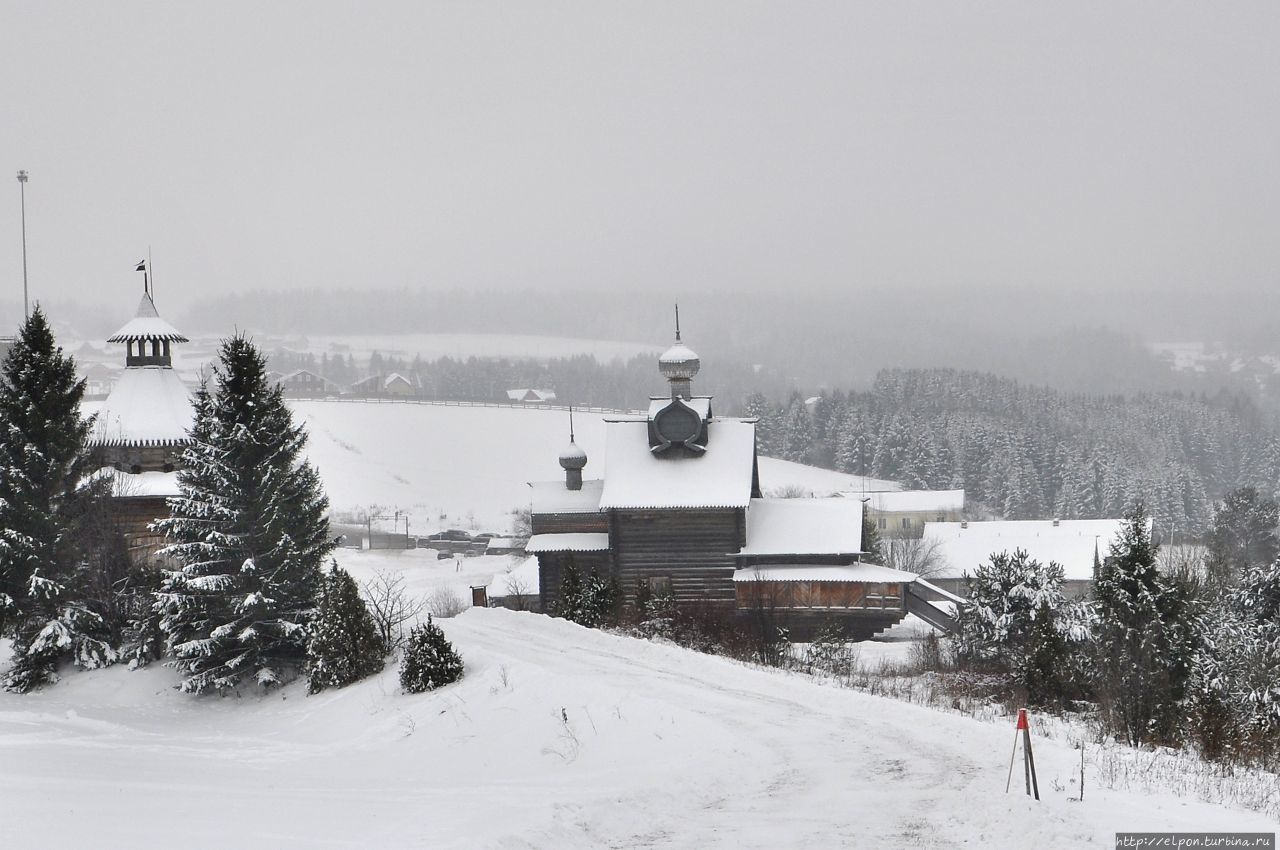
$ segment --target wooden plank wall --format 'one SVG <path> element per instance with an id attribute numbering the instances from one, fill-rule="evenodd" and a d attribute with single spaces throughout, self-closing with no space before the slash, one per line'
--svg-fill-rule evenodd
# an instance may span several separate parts
<path id="1" fill-rule="evenodd" d="M 640 580 L 670 576 L 673 594 L 678 602 L 702 600 L 732 604 L 735 596 L 732 578 L 737 563 L 730 553 L 738 551 L 745 541 L 745 518 L 743 510 L 728 509 L 629 511 L 610 511 L 610 538 L 614 569 L 628 598 L 632 598 Z"/>
<path id="2" fill-rule="evenodd" d="M 599 512 L 589 513 L 555 513 L 533 514 L 531 518 L 531 530 L 533 534 L 568 533 L 603 533 L 608 531 L 609 523 L 607 514 Z"/>

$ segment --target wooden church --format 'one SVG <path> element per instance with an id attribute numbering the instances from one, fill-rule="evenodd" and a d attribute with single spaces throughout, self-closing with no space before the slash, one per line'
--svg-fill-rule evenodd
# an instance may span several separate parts
<path id="1" fill-rule="evenodd" d="M 647 414 L 606 419 L 605 473 L 603 479 L 583 480 L 588 457 L 572 438 L 559 457 L 565 480 L 532 483 L 532 535 L 525 551 L 538 556 L 541 611 L 552 611 L 568 563 L 584 575 L 592 570 L 617 579 L 629 601 L 644 583 L 653 596 L 670 595 L 678 603 L 705 603 L 746 618 L 765 609 L 800 640 L 834 619 L 852 638 L 865 638 L 892 625 L 920 605 L 938 610 L 909 592 L 916 575 L 862 562 L 862 502 L 847 498 L 776 499 L 762 497 L 754 419 L 715 416 L 711 397 L 692 394 L 692 381 L 700 369 L 699 357 L 681 341 L 678 328 L 675 344 L 660 356 L 658 365 L 670 392 L 650 399 Z"/>
<path id="2" fill-rule="evenodd" d="M 125 368 L 99 410 L 91 442 L 97 464 L 114 477 L 113 512 L 135 563 L 150 564 L 157 561 L 156 553 L 164 544 L 163 537 L 149 530 L 151 521 L 168 515 L 167 498 L 178 495 L 177 474 L 182 450 L 189 444 L 188 432 L 195 416 L 190 393 L 173 367 L 173 346 L 189 341 L 158 314 L 152 294 L 145 290 L 134 317 L 106 341 L 125 346 Z"/>

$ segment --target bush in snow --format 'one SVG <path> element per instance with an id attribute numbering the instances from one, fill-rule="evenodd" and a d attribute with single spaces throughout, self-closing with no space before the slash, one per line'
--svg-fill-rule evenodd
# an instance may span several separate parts
<path id="1" fill-rule="evenodd" d="M 655 595 L 646 581 L 640 580 L 637 585 L 634 601 L 637 630 L 641 636 L 648 638 L 674 639 L 677 612 L 674 600 L 669 591 L 663 591 Z"/>
<path id="2" fill-rule="evenodd" d="M 442 619 L 446 619 L 456 616 L 466 609 L 467 603 L 457 591 L 447 585 L 443 585 L 434 590 L 425 603 L 432 616 Z"/>
<path id="3" fill-rule="evenodd" d="M 809 645 L 805 655 L 805 662 L 812 671 L 823 673 L 842 679 L 850 677 L 854 672 L 857 661 L 857 650 L 849 641 L 842 627 L 835 623 L 827 623 L 817 634 Z"/>
<path id="4" fill-rule="evenodd" d="M 177 657 L 177 667 L 187 675 L 182 690 L 196 692 L 230 688 L 247 676 L 267 687 L 279 682 L 284 669 L 301 665 L 321 577 L 321 564 L 333 547 L 326 515 L 328 505 L 315 470 L 303 460 L 306 431 L 294 423 L 280 387 L 268 382 L 264 358 L 248 340 L 239 335 L 222 343 L 213 389 L 204 384 L 194 398 L 195 418 L 178 479 L 182 495 L 169 499 L 170 517 L 154 524 L 174 542 L 163 551 L 182 566 L 167 573 L 155 601 L 168 650 Z"/>
<path id="5" fill-rule="evenodd" d="M 1124 525 L 1099 571 L 1093 592 L 1098 616 L 1094 638 L 1094 684 L 1104 730 L 1134 746 L 1176 744 L 1181 734 L 1182 705 L 1195 651 L 1194 622 L 1186 589 L 1169 582 L 1156 568 L 1156 546 L 1152 544 L 1146 512 L 1140 504 L 1126 514 Z"/>
<path id="6" fill-rule="evenodd" d="M 309 693 L 315 694 L 329 687 L 343 687 L 380 671 L 384 663 L 384 643 L 352 577 L 335 564 L 322 583 L 319 604 L 307 648 L 306 672 Z"/>
<path id="7" fill-rule="evenodd" d="M 434 625 L 429 615 L 427 623 L 412 628 L 405 650 L 400 672 L 400 684 L 407 693 L 418 693 L 437 688 L 456 681 L 461 678 L 464 669 L 462 660 L 438 626 Z"/>
<path id="8" fill-rule="evenodd" d="M 621 601 L 621 591 L 615 578 L 603 578 L 595 568 L 583 579 L 573 559 L 568 557 L 565 564 L 559 593 L 554 606 L 555 615 L 588 627 L 595 627 L 618 623 Z"/>

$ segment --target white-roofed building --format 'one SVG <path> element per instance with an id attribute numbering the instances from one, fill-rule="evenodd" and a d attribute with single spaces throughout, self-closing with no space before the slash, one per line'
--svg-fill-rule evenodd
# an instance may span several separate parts
<path id="1" fill-rule="evenodd" d="M 963 489 L 947 490 L 911 490 L 866 492 L 846 491 L 841 494 L 848 498 L 864 501 L 868 517 L 873 521 L 883 537 L 917 537 L 922 534 L 925 523 L 959 521 L 964 518 L 965 493 Z"/>
<path id="2" fill-rule="evenodd" d="M 584 575 L 591 571 L 616 580 L 627 605 L 643 595 L 672 597 L 676 604 L 708 605 L 756 624 L 761 611 L 801 640 L 834 619 L 852 636 L 869 636 L 899 621 L 911 606 L 909 586 L 915 576 L 861 562 L 863 502 L 851 498 L 791 499 L 761 498 L 754 419 L 716 417 L 710 396 L 692 396 L 691 385 L 701 360 L 678 339 L 659 359 L 659 369 L 671 387 L 669 395 L 651 399 L 646 414 L 607 419 L 604 480 L 582 480 L 587 457 L 573 441 L 559 455 L 565 481 L 532 483 L 532 535 L 525 551 L 539 558 L 541 610 L 552 611 L 568 568 Z"/>
<path id="3" fill-rule="evenodd" d="M 1063 565 L 1068 595 L 1080 595 L 1086 592 L 1093 580 L 1095 557 L 1105 558 L 1125 522 L 1120 519 L 1092 519 L 1088 520 L 1045 520 L 926 523 L 922 543 L 932 549 L 938 567 L 928 575 L 931 582 L 962 596 L 966 593 L 964 576 L 972 573 L 994 554 L 1022 550 L 1041 563 L 1056 562 Z"/>
<path id="4" fill-rule="evenodd" d="M 173 367 L 172 345 L 188 342 L 186 338 L 158 315 L 151 293 L 145 291 L 135 316 L 107 341 L 126 346 L 125 366 L 99 410 L 90 442 L 101 466 L 116 471 L 113 511 L 136 563 L 150 562 L 165 541 L 147 528 L 152 520 L 168 515 L 167 497 L 178 495 L 177 474 L 181 452 L 188 444 L 194 413 L 190 392 Z"/>
<path id="5" fill-rule="evenodd" d="M 537 404 L 547 403 L 556 400 L 556 394 L 554 391 L 529 388 L 508 389 L 506 392 L 508 400 L 516 402 L 532 403 Z"/>

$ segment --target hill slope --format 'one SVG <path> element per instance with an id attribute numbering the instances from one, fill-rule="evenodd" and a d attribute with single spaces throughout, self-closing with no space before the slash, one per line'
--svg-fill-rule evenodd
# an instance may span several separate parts
<path id="1" fill-rule="evenodd" d="M 411 530 L 422 533 L 438 527 L 468 527 L 499 532 L 508 529 L 513 509 L 529 507 L 528 481 L 563 479 L 557 456 L 568 440 L 568 415 L 564 410 L 442 406 L 399 403 L 364 403 L 293 401 L 291 406 L 310 431 L 309 456 L 318 469 L 335 510 L 344 513 L 373 505 L 412 512 Z M 862 477 L 762 457 L 760 471 L 763 488 L 797 487 L 824 496 L 841 489 L 861 489 Z M 574 413 L 577 441 L 589 455 L 585 478 L 604 477 L 605 429 L 602 414 Z M 867 489 L 898 489 L 893 482 L 865 479 Z"/>
<path id="2" fill-rule="evenodd" d="M 1276 829 L 1262 818 L 1187 801 L 1090 789 L 1083 803 L 1072 801 L 1078 752 L 1049 740 L 1036 743 L 1043 802 L 1003 792 L 1012 731 L 663 645 L 587 630 L 564 621 L 498 610 L 473 610 L 443 625 L 469 666 L 464 681 L 431 695 L 399 695 L 393 671 L 347 689 L 307 698 L 297 684 L 265 698 L 192 698 L 173 692 L 174 673 L 161 666 L 133 673 L 121 668 L 70 676 L 61 685 L 33 695 L 0 694 L 0 829 L 7 846 L 184 847 L 779 847 L 800 846 L 949 847 L 1110 846 L 1115 830 Z"/>

